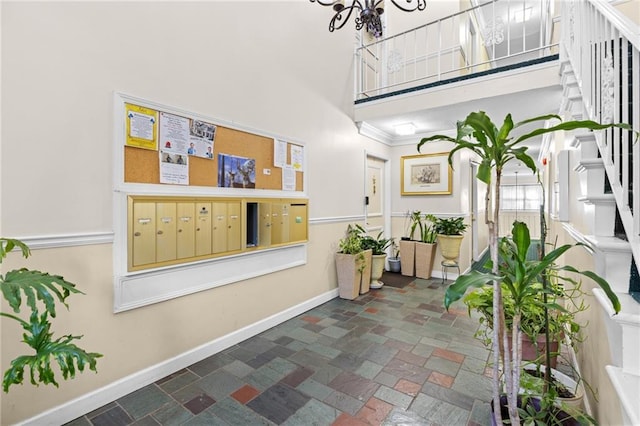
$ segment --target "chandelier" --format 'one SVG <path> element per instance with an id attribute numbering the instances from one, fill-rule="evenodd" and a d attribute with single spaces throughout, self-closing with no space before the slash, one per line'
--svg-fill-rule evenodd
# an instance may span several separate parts
<path id="1" fill-rule="evenodd" d="M 361 30 L 364 26 L 368 32 L 377 38 L 382 37 L 382 23 L 380 17 L 384 11 L 384 0 L 351 0 L 351 5 L 345 6 L 345 0 L 310 0 L 311 3 L 316 2 L 323 6 L 331 6 L 336 13 L 330 21 L 329 26 L 329 31 L 332 32 L 337 29 L 341 29 L 347 22 L 355 10 L 357 14 L 355 18 L 356 30 Z M 404 0 L 404 4 L 399 4 L 394 0 L 390 0 L 394 5 L 403 11 L 410 12 L 417 10 L 424 10 L 426 7 L 426 0 Z"/>

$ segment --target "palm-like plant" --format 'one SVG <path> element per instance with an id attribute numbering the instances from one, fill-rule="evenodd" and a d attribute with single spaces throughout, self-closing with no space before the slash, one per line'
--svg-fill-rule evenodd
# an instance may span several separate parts
<path id="1" fill-rule="evenodd" d="M 75 377 L 76 370 L 83 371 L 87 365 L 91 371 L 96 371 L 96 360 L 103 355 L 96 353 L 89 353 L 72 343 L 83 336 L 67 335 L 54 340 L 49 317 L 56 317 L 56 303 L 61 303 L 68 308 L 66 300 L 73 293 L 83 293 L 62 277 L 44 272 L 22 268 L 18 270 L 13 270 L 0 277 L 0 290 L 14 313 L 0 312 L 1 316 L 17 321 L 24 328 L 23 342 L 33 350 L 34 354 L 22 355 L 11 361 L 10 367 L 4 374 L 2 385 L 4 392 L 8 392 L 10 385 L 23 383 L 25 368 L 29 370 L 30 382 L 35 385 L 39 383 L 58 385 L 51 363 L 57 363 L 64 379 Z M 13 248 L 18 248 L 26 259 L 31 251 L 23 242 L 14 239 L 0 238 L 0 263 Z M 24 295 L 27 307 L 32 310 L 28 320 L 19 317 Z"/>
<path id="2" fill-rule="evenodd" d="M 496 423 L 501 425 L 500 402 L 500 388 L 499 369 L 501 352 L 500 347 L 508 348 L 508 338 L 504 330 L 505 321 L 502 299 L 502 287 L 499 280 L 498 243 L 500 200 L 499 190 L 504 167 L 512 160 L 519 160 L 535 174 L 537 170 L 534 160 L 527 154 L 527 147 L 521 144 L 525 141 L 549 133 L 560 131 L 570 131 L 579 129 L 600 130 L 614 126 L 629 130 L 630 126 L 623 124 L 600 124 L 591 120 L 563 122 L 560 116 L 552 114 L 535 117 L 514 124 L 511 114 L 507 115 L 499 129 L 484 112 L 471 112 L 464 120 L 457 123 L 457 133 L 455 137 L 444 135 L 435 135 L 421 140 L 417 145 L 418 151 L 427 143 L 434 141 L 447 141 L 455 144 L 448 157 L 449 166 L 453 167 L 453 156 L 460 150 L 467 149 L 476 154 L 480 161 L 476 177 L 488 186 L 485 198 L 486 223 L 489 231 L 489 244 L 493 268 L 492 273 L 494 306 L 493 343 L 492 348 L 494 356 L 493 377 L 493 390 L 494 412 Z M 519 370 L 513 368 L 513 356 L 507 351 L 503 351 L 503 363 L 506 373 L 506 387 L 511 424 L 520 424 L 517 402 L 517 383 L 519 376 Z M 512 132 L 533 123 L 545 122 L 556 119 L 559 123 L 550 127 L 538 127 L 519 136 L 513 136 Z M 517 333 L 513 333 L 514 341 Z M 514 343 L 511 348 L 517 348 Z"/>

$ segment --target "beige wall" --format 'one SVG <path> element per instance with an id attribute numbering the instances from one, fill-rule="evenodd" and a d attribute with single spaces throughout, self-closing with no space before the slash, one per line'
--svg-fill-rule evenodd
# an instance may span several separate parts
<path id="1" fill-rule="evenodd" d="M 56 272 L 75 282 L 87 295 L 71 297 L 71 311 L 56 318 L 56 332 L 84 334 L 83 347 L 105 354 L 98 364 L 98 374 L 85 373 L 55 389 L 49 386 L 16 386 L 2 398 L 0 424 L 11 424 L 33 416 L 310 299 L 336 288 L 333 254 L 347 223 L 330 223 L 322 218 L 352 218 L 363 214 L 365 152 L 388 158 L 389 148 L 358 135 L 353 119 L 353 33 L 346 30 L 330 33 L 317 5 L 301 2 L 116 2 L 2 2 L 2 147 L 0 200 L 2 231 L 5 236 L 42 238 L 113 231 L 112 205 L 114 132 L 112 94 L 116 91 L 306 143 L 311 225 L 307 265 L 113 315 L 112 245 L 108 244 L 36 250 L 26 265 L 13 256 L 2 266 L 3 272 L 19 265 Z M 3 372 L 19 351 L 20 329 L 5 319 L 1 319 L 1 364 Z"/>

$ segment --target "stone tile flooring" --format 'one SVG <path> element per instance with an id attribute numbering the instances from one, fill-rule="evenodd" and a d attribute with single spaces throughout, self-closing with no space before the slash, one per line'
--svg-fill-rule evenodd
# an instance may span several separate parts
<path id="1" fill-rule="evenodd" d="M 464 307 L 446 313 L 442 304 L 444 289 L 439 280 L 417 280 L 403 289 L 384 287 L 352 300 L 335 299 L 250 339 L 121 398 L 68 424 L 72 426 L 89 425 L 380 425 L 484 425 L 489 423 L 490 378 L 486 369 L 489 353 L 473 335 L 479 323 L 468 316 Z"/>

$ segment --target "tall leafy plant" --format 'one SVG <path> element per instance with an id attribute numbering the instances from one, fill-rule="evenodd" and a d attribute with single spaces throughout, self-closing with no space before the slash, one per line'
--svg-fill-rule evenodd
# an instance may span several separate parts
<path id="1" fill-rule="evenodd" d="M 563 122 L 560 116 L 553 114 L 534 117 L 514 124 L 511 114 L 507 114 L 501 126 L 497 127 L 484 111 L 470 113 L 464 120 L 458 122 L 456 136 L 436 135 L 421 139 L 417 146 L 418 152 L 427 143 L 437 141 L 448 141 L 454 145 L 448 156 L 448 163 L 453 168 L 453 157 L 458 151 L 469 150 L 477 156 L 480 163 L 475 177 L 487 185 L 485 200 L 486 222 L 489 233 L 489 242 L 492 264 L 492 278 L 494 306 L 493 343 L 492 347 L 494 356 L 493 375 L 493 399 L 495 420 L 497 424 L 501 424 L 500 403 L 500 347 L 508 348 L 508 338 L 504 330 L 505 323 L 502 299 L 502 288 L 500 284 L 498 266 L 498 244 L 500 197 L 500 186 L 504 168 L 511 160 L 518 160 L 534 173 L 538 170 L 534 161 L 527 153 L 527 147 L 523 145 L 524 141 L 549 133 L 560 131 L 570 131 L 579 129 L 600 130 L 614 126 L 629 130 L 629 126 L 625 124 L 602 124 L 589 120 L 567 121 Z M 520 372 L 513 369 L 513 355 L 506 349 L 502 355 L 506 376 L 506 386 L 510 424 L 520 424 L 517 400 L 518 387 L 514 386 Z M 552 120 L 560 123 L 547 127 L 540 127 L 526 131 L 527 126 Z M 517 135 L 511 134 L 523 129 L 523 134 Z M 458 280 L 465 278 L 461 276 Z"/>
<path id="2" fill-rule="evenodd" d="M 13 313 L 0 311 L 0 316 L 16 321 L 24 330 L 22 342 L 32 350 L 31 354 L 22 355 L 11 361 L 9 369 L 4 373 L 2 384 L 3 391 L 8 392 L 11 385 L 23 383 L 25 370 L 27 368 L 30 382 L 34 385 L 41 383 L 58 387 L 53 366 L 56 363 L 64 379 L 74 378 L 77 371 L 82 371 L 86 367 L 95 372 L 97 360 L 102 354 L 88 352 L 72 343 L 83 336 L 67 335 L 54 339 L 50 319 L 56 316 L 56 305 L 59 303 L 68 308 L 67 299 L 71 294 L 83 294 L 74 284 L 67 281 L 62 277 L 44 272 L 23 268 L 10 271 L 0 277 L 0 288 Z M 30 255 L 29 247 L 17 239 L 0 238 L 0 263 L 14 248 L 20 250 L 24 259 Z M 19 315 L 24 303 L 30 311 L 27 319 Z"/>

